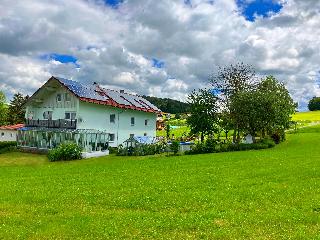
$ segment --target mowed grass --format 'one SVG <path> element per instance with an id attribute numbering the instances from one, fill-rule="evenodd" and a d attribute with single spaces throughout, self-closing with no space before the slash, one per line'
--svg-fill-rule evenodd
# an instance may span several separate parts
<path id="1" fill-rule="evenodd" d="M 288 141 L 272 149 L 254 151 L 171 157 L 160 156 L 144 157 L 120 157 L 114 156 L 70 162 L 48 163 L 45 156 L 17 153 L 0 154 L 0 239 L 320 239 L 320 127 L 300 129 L 297 134 L 288 134 Z"/>

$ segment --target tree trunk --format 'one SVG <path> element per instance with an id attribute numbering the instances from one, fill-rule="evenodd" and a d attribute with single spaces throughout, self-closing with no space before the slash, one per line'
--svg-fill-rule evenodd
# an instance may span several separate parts
<path id="1" fill-rule="evenodd" d="M 265 138 L 266 132 L 265 134 L 265 129 L 263 129 L 262 132 L 262 138 Z"/>
<path id="2" fill-rule="evenodd" d="M 235 127 L 233 135 L 233 143 L 236 143 L 237 130 Z"/>
<path id="3" fill-rule="evenodd" d="M 201 134 L 201 144 L 204 140 L 204 135 L 202 131 Z"/>
<path id="4" fill-rule="evenodd" d="M 240 136 L 240 130 L 238 128 L 237 137 L 237 143 L 240 143 L 240 139 L 241 141 Z"/>

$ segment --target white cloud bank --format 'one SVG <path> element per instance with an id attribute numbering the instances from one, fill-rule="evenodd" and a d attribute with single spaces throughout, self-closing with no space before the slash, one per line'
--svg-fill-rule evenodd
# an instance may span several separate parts
<path id="1" fill-rule="evenodd" d="M 203 0 L 191 1 L 191 5 L 185 4 L 183 0 L 169 0 L 155 1 L 127 0 L 116 9 L 109 7 L 101 2 L 92 0 L 27 0 L 21 1 L 1 0 L 0 8 L 0 86 L 9 96 L 18 91 L 31 94 L 52 75 L 57 75 L 89 82 L 97 81 L 106 86 L 125 89 L 142 94 L 150 94 L 160 97 L 169 97 L 184 100 L 188 92 L 206 84 L 208 76 L 216 67 L 240 61 L 252 64 L 259 74 L 272 74 L 286 83 L 294 99 L 304 107 L 309 98 L 320 94 L 318 85 L 320 65 L 320 2 L 311 0 L 287 0 L 280 12 L 267 18 L 257 18 L 255 22 L 248 22 L 240 15 L 236 3 L 231 0 L 215 0 L 213 4 Z M 62 64 L 56 61 L 40 58 L 41 55 L 53 53 L 72 55 L 78 59 L 79 69 L 74 63 Z M 153 66 L 153 58 L 163 61 L 165 66 L 157 69 Z"/>

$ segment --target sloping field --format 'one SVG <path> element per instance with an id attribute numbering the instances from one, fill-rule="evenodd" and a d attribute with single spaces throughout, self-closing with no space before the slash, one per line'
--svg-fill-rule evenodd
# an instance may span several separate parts
<path id="1" fill-rule="evenodd" d="M 320 122 L 320 111 L 310 111 L 308 112 L 299 112 L 293 115 L 292 119 L 295 121 L 305 121 L 316 122 Z"/>
<path id="2" fill-rule="evenodd" d="M 315 127 L 300 129 L 298 133 L 288 135 L 288 141 L 272 149 L 256 151 L 210 154 L 204 155 L 167 157 L 163 156 L 141 157 L 121 157 L 111 156 L 94 159 L 60 163 L 48 163 L 45 156 L 17 153 L 0 154 L 0 239 L 189 239 L 320 239 L 320 127 Z"/>

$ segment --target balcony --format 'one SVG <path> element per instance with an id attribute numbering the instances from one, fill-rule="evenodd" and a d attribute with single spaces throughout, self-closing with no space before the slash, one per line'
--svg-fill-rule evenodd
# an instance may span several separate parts
<path id="1" fill-rule="evenodd" d="M 51 120 L 40 120 L 26 119 L 25 127 L 35 127 L 50 128 L 54 128 L 71 129 L 76 129 L 77 124 L 77 120 L 67 120 L 63 119 Z"/>

